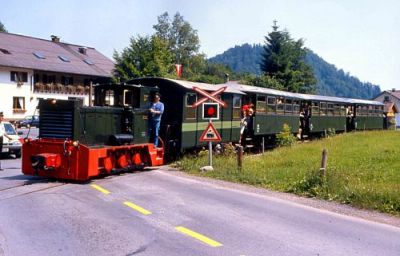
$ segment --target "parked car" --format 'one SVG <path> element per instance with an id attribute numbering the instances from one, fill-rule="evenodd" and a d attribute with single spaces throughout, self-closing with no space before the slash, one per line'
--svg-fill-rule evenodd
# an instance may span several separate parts
<path id="1" fill-rule="evenodd" d="M 4 136 L 3 137 L 3 145 L 1 154 L 6 155 L 15 154 L 16 158 L 20 158 L 21 156 L 21 152 L 22 144 L 19 135 L 23 134 L 22 133 L 22 132 L 17 133 L 13 125 L 9 122 L 7 122 L 3 121 L 2 124 L 6 133 L 10 138 L 11 136 L 11 140 Z"/>
<path id="2" fill-rule="evenodd" d="M 33 115 L 35 116 L 26 116 L 24 119 L 16 121 L 16 126 L 17 128 L 26 127 L 38 127 L 39 125 L 39 120 L 40 120 L 38 115 Z"/>

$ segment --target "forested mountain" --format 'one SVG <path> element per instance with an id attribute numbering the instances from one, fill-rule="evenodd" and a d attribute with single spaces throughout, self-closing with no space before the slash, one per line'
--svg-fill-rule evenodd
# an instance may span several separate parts
<path id="1" fill-rule="evenodd" d="M 317 81 L 317 93 L 321 95 L 356 98 L 366 99 L 370 99 L 380 93 L 380 86 L 369 83 L 362 83 L 359 79 L 328 63 L 310 50 L 307 50 L 306 63 L 312 67 Z M 210 62 L 224 64 L 230 67 L 235 73 L 248 73 L 260 75 L 261 73 L 260 65 L 263 49 L 262 45 L 256 45 L 244 44 L 244 45 L 232 47 L 223 53 L 209 59 Z"/>

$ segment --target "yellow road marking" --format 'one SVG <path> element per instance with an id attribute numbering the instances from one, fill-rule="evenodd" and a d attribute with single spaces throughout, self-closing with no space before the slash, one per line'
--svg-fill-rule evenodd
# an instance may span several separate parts
<path id="1" fill-rule="evenodd" d="M 105 194 L 110 194 L 110 191 L 107 190 L 103 188 L 98 185 L 94 184 L 91 184 L 91 188 L 92 187 L 97 190 Z"/>
<path id="2" fill-rule="evenodd" d="M 133 203 L 127 201 L 123 203 L 125 204 L 123 205 L 125 205 L 145 215 L 149 215 L 153 213 Z"/>
<path id="3" fill-rule="evenodd" d="M 217 247 L 222 246 L 222 244 L 218 242 L 203 235 L 193 231 L 182 226 L 179 226 L 175 228 L 175 229 L 185 234 L 190 236 L 207 244 L 213 247 Z"/>

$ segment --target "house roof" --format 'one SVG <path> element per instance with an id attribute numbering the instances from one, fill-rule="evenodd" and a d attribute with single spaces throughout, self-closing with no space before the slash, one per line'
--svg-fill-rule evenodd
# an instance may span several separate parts
<path id="1" fill-rule="evenodd" d="M 400 99 L 400 90 L 395 90 L 397 91 L 388 91 L 388 93 L 389 93 L 398 99 Z"/>
<path id="2" fill-rule="evenodd" d="M 22 68 L 26 68 L 36 70 L 85 75 L 104 77 L 111 77 L 114 67 L 114 63 L 109 59 L 92 47 L 88 47 L 60 42 L 55 42 L 47 40 L 20 35 L 0 32 L 0 66 Z M 79 53 L 79 48 L 86 48 L 86 54 Z"/>
<path id="3" fill-rule="evenodd" d="M 400 100 L 400 90 L 385 90 L 387 91 L 382 91 L 379 95 L 375 96 L 374 100 L 375 99 L 376 99 L 382 95 L 385 94 L 389 94 L 393 96 L 399 100 Z"/>

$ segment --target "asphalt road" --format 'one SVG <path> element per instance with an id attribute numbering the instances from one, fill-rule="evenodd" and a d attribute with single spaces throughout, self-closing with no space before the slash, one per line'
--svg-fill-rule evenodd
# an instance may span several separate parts
<path id="1" fill-rule="evenodd" d="M 277 198 L 227 186 L 222 186 L 215 182 L 183 176 L 176 172 L 162 168 L 149 171 L 112 176 L 83 184 L 70 184 L 24 176 L 20 174 L 20 159 L 2 159 L 3 165 L 6 169 L 0 172 L 0 255 L 183 255 L 227 255 L 231 256 L 252 255 L 400 255 L 400 228 L 321 210 Z"/>

